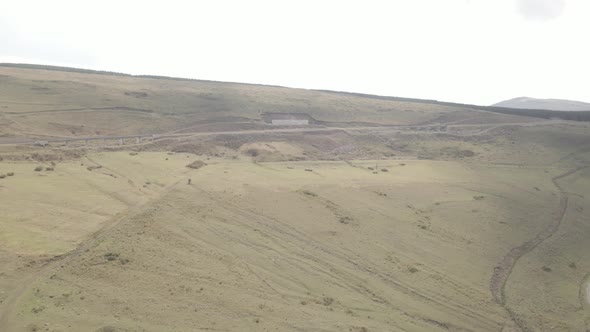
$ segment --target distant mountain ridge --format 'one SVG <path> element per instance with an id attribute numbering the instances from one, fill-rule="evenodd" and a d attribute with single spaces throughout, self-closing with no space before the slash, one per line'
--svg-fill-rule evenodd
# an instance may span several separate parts
<path id="1" fill-rule="evenodd" d="M 501 107 L 523 109 L 538 109 L 542 110 L 565 111 L 590 111 L 590 103 L 570 100 L 558 99 L 541 99 L 526 97 L 520 97 L 508 100 L 497 103 L 491 106 Z"/>

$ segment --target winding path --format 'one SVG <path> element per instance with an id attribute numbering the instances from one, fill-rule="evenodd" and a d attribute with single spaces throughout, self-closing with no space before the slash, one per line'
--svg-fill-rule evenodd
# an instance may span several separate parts
<path id="1" fill-rule="evenodd" d="M 513 248 L 509 251 L 495 268 L 490 283 L 490 289 L 493 296 L 497 303 L 503 307 L 508 313 L 514 323 L 523 331 L 527 332 L 531 330 L 522 319 L 518 317 L 511 309 L 506 306 L 505 286 L 518 259 L 525 255 L 554 234 L 559 228 L 562 222 L 565 218 L 569 202 L 569 198 L 567 193 L 563 189 L 557 181 L 589 167 L 589 166 L 582 166 L 556 176 L 551 179 L 554 185 L 558 189 L 560 196 L 560 203 L 557 216 L 552 220 L 551 224 L 544 229 L 532 239 L 519 246 Z"/>

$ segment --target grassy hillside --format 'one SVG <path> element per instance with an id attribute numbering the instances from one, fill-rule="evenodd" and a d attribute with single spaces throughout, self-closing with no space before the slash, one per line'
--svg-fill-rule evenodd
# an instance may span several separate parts
<path id="1" fill-rule="evenodd" d="M 260 114 L 266 112 L 287 112 L 306 113 L 321 122 L 334 125 L 361 125 L 442 123 L 465 122 L 481 123 L 494 122 L 524 122 L 526 118 L 482 112 L 465 105 L 445 105 L 414 100 L 384 98 L 379 100 L 372 96 L 365 96 L 269 86 L 190 80 L 152 78 L 106 73 L 31 66 L 0 66 L 0 135 L 22 137 L 83 136 L 143 133 L 163 133 L 184 128 L 197 128 L 215 124 L 221 128 L 248 128 L 262 125 Z"/>
<path id="2" fill-rule="evenodd" d="M 558 121 L 496 113 L 473 106 L 386 97 L 242 84 L 134 76 L 59 68 L 0 66 L 0 143 L 23 139 L 169 133 L 164 138 L 55 142 L 45 146 L 0 144 L 0 331 L 355 331 L 584 331 L 590 329 L 590 255 L 590 123 Z M 305 112 L 318 121 L 311 126 L 282 128 L 262 122 L 260 112 Z"/>

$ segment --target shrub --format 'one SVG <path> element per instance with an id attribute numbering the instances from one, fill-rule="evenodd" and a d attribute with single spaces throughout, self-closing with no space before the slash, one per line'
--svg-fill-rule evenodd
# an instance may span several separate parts
<path id="1" fill-rule="evenodd" d="M 383 172 L 388 172 L 388 169 L 384 168 L 380 170 Z"/>
<path id="2" fill-rule="evenodd" d="M 114 253 L 111 252 L 107 253 L 104 256 L 106 260 L 111 261 L 117 260 L 119 258 L 119 254 L 118 253 Z"/>
<path id="3" fill-rule="evenodd" d="M 246 150 L 246 154 L 250 155 L 252 157 L 257 157 L 259 155 L 259 151 L 256 149 L 251 148 L 251 149 Z"/>
<path id="4" fill-rule="evenodd" d="M 485 196 L 481 195 L 477 195 L 472 197 L 476 200 L 481 200 L 485 198 Z"/>
<path id="5" fill-rule="evenodd" d="M 206 163 L 200 160 L 197 160 L 187 165 L 186 166 L 186 167 L 194 169 L 198 169 L 206 165 Z"/>
<path id="6" fill-rule="evenodd" d="M 109 325 L 102 327 L 95 331 L 98 332 L 115 332 L 118 330 L 114 327 Z"/>
<path id="7" fill-rule="evenodd" d="M 352 219 L 353 218 L 347 217 L 349 216 L 339 217 L 339 222 L 343 224 L 349 224 Z"/>
<path id="8" fill-rule="evenodd" d="M 6 175 L 4 174 L 0 174 L 0 179 L 2 179 L 6 177 Z"/>
<path id="9" fill-rule="evenodd" d="M 573 269 L 576 269 L 577 267 L 576 263 L 572 262 L 568 264 L 568 266 Z"/>
<path id="10" fill-rule="evenodd" d="M 54 167 L 47 167 L 46 166 L 45 171 L 54 171 Z"/>
<path id="11" fill-rule="evenodd" d="M 543 266 L 542 269 L 543 271 L 547 272 L 551 272 L 552 270 L 551 268 L 547 266 Z"/>
<path id="12" fill-rule="evenodd" d="M 307 190 L 303 190 L 302 192 L 304 195 L 313 196 L 311 197 L 315 197 L 318 195 L 315 193 Z"/>
<path id="13" fill-rule="evenodd" d="M 322 299 L 324 305 L 327 306 L 331 305 L 334 301 L 334 299 L 330 297 L 324 297 L 323 300 Z"/>
<path id="14" fill-rule="evenodd" d="M 313 172 L 313 169 L 305 169 L 305 171 L 309 172 Z"/>
<path id="15" fill-rule="evenodd" d="M 139 154 L 136 152 L 130 152 L 129 155 L 131 156 L 135 156 Z"/>
<path id="16" fill-rule="evenodd" d="M 41 166 L 37 166 L 34 170 L 34 171 L 39 172 L 43 170 L 43 167 Z"/>
<path id="17" fill-rule="evenodd" d="M 45 308 L 44 306 L 41 306 L 37 307 L 33 307 L 31 310 L 32 313 L 36 314 L 42 312 Z"/>
<path id="18" fill-rule="evenodd" d="M 408 270 L 410 273 L 417 273 L 419 270 L 415 267 L 411 266 L 413 267 L 409 267 Z"/>
<path id="19" fill-rule="evenodd" d="M 9 172 L 5 175 L 9 176 L 13 176 L 16 174 L 13 172 Z"/>

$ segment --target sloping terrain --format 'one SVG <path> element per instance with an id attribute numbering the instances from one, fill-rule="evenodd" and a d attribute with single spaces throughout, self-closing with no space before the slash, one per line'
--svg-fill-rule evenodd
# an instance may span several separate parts
<path id="1" fill-rule="evenodd" d="M 31 285 L 18 302 L 14 329 L 49 326 L 54 330 L 80 328 L 87 330 L 109 327 L 125 330 L 189 330 L 205 328 L 224 330 L 278 329 L 283 330 L 447 330 L 497 330 L 508 320 L 506 312 L 496 305 L 488 288 L 490 272 L 508 249 L 551 222 L 551 214 L 559 205 L 559 198 L 551 198 L 551 183 L 542 170 L 474 166 L 464 167 L 451 163 L 405 161 L 405 167 L 398 162 L 381 162 L 381 167 L 390 170 L 376 175 L 366 168 L 374 163 L 281 163 L 262 166 L 241 162 L 214 163 L 191 173 L 192 184 L 179 183 L 171 191 L 130 215 L 93 246 L 44 272 L 45 277 Z M 512 179 L 519 178 L 519 185 L 515 187 Z M 584 325 L 573 316 L 572 323 Z"/>
<path id="2" fill-rule="evenodd" d="M 260 115 L 265 112 L 304 113 L 327 125 L 400 125 L 430 123 L 452 123 L 527 122 L 528 118 L 474 110 L 467 107 L 441 105 L 407 101 L 386 100 L 337 94 L 327 92 L 257 85 L 94 74 L 60 71 L 4 67 L 0 66 L 0 139 L 7 140 L 11 137 L 77 137 L 140 134 L 160 134 L 185 130 L 198 132 L 214 126 L 220 130 L 226 129 L 235 130 L 265 127 Z"/>
<path id="3" fill-rule="evenodd" d="M 506 100 L 495 104 L 491 106 L 524 109 L 538 109 L 543 110 L 566 111 L 590 111 L 590 103 L 570 100 L 558 99 L 542 99 L 526 97 L 519 97 L 514 99 Z"/>
<path id="4" fill-rule="evenodd" d="M 585 331 L 590 329 L 589 279 L 590 271 L 590 124 L 582 122 L 546 120 L 488 112 L 454 104 L 429 103 L 393 98 L 264 86 L 64 71 L 0 67 L 0 188 L 0 331 L 480 331 Z M 315 122 L 309 126 L 274 127 L 262 120 L 260 112 L 307 113 Z M 48 146 L 5 143 L 47 138 Z M 75 142 L 50 141 L 60 137 L 81 139 Z"/>

